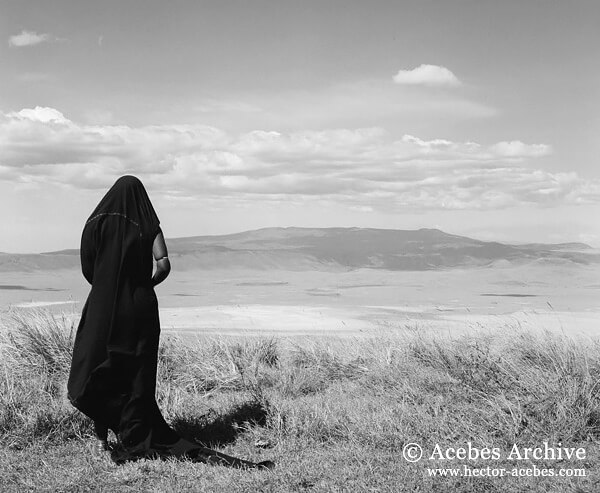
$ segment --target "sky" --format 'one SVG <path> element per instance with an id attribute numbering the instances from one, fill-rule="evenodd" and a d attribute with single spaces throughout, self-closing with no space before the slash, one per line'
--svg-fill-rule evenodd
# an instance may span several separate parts
<path id="1" fill-rule="evenodd" d="M 600 248 L 600 138 L 600 28 L 600 3 L 591 1 L 504 0 L 392 1 L 320 0 L 160 1 L 152 0 L 86 1 L 0 0 L 0 252 L 38 252 L 78 247 L 83 223 L 117 177 L 131 173 L 144 181 L 167 237 L 230 233 L 272 226 L 393 228 L 398 229 L 435 228 L 480 239 L 516 243 L 581 241 Z"/>

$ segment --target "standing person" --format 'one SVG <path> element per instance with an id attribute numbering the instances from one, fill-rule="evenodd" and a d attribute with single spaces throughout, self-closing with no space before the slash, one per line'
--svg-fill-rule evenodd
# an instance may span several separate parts
<path id="1" fill-rule="evenodd" d="M 200 461 L 240 467 L 270 467 L 270 462 L 256 464 L 222 454 L 180 437 L 165 421 L 158 407 L 155 396 L 158 352 L 160 329 L 157 299 L 153 288 L 168 276 L 170 267 L 166 246 L 156 213 L 141 181 L 132 175 L 119 178 L 102 199 L 84 226 L 81 242 L 81 261 L 83 275 L 92 287 L 83 310 L 74 345 L 71 369 L 68 382 L 68 397 L 75 407 L 94 421 L 96 434 L 103 448 L 108 450 L 107 439 L 108 429 L 112 429 L 120 440 L 111 455 L 116 462 L 146 458 L 175 456 Z M 157 264 L 153 276 L 153 256 Z"/>

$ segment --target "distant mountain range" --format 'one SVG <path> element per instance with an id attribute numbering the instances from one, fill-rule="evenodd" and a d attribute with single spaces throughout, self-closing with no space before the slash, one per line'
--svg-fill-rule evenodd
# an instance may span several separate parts
<path id="1" fill-rule="evenodd" d="M 589 246 L 581 243 L 508 245 L 496 242 L 487 242 L 445 233 L 437 229 L 397 230 L 362 228 L 268 228 L 228 235 L 212 236 L 200 236 L 168 239 L 169 255 L 177 269 L 204 269 L 227 268 L 302 270 L 348 270 L 362 268 L 397 270 L 425 270 L 534 263 L 568 263 L 587 264 L 600 262 L 600 254 Z M 0 253 L 0 272 L 69 269 L 79 269 L 79 251 L 74 249 L 36 254 L 12 254 Z"/>

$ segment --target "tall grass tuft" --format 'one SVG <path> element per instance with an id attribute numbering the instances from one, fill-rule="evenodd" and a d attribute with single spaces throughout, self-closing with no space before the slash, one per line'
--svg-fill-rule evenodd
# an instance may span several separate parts
<path id="1" fill-rule="evenodd" d="M 63 315 L 59 318 L 45 311 L 38 311 L 26 312 L 14 311 L 9 314 L 9 322 L 11 330 L 7 333 L 5 342 L 12 346 L 16 354 L 25 359 L 31 368 L 39 368 L 40 372 L 61 376 L 66 374 L 69 370 L 75 331 L 74 322 Z"/>
<path id="2" fill-rule="evenodd" d="M 55 442 L 83 436 L 89 433 L 89 424 L 69 403 L 66 397 L 66 379 L 69 371 L 74 330 L 73 322 L 64 317 L 56 317 L 44 311 L 22 312 L 15 311 L 4 315 L 0 329 L 0 438 L 10 446 L 20 448 L 37 441 Z"/>

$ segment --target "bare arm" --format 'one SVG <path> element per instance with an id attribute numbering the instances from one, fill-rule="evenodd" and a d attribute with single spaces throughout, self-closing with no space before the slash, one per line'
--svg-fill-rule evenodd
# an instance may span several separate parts
<path id="1" fill-rule="evenodd" d="M 169 275 L 171 268 L 166 245 L 162 231 L 157 234 L 153 244 L 153 255 L 156 262 L 156 269 L 152 278 L 152 284 L 155 286 L 162 282 Z"/>

